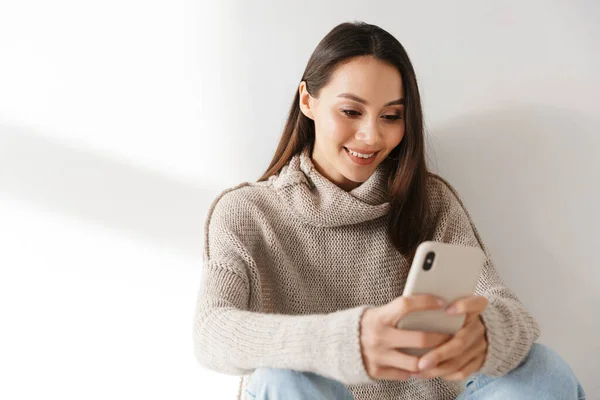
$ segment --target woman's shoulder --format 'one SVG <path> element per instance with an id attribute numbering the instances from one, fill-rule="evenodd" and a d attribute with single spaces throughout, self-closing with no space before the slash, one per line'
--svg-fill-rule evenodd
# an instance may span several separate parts
<path id="1" fill-rule="evenodd" d="M 435 225 L 434 240 L 451 243 L 455 243 L 470 246 L 479 246 L 486 250 L 477 228 L 464 200 L 454 186 L 446 179 L 434 173 L 429 173 L 428 191 L 430 198 L 431 215 L 435 221 Z"/>
<path id="2" fill-rule="evenodd" d="M 272 181 L 262 181 L 258 182 L 243 182 L 227 188 L 223 190 L 215 196 L 210 205 L 208 211 L 206 218 L 206 225 L 207 227 L 213 222 L 222 223 L 235 223 L 239 224 L 252 219 L 264 217 L 265 211 L 272 207 L 278 200 L 278 196 L 272 185 Z"/>
<path id="3" fill-rule="evenodd" d="M 465 209 L 464 202 L 457 190 L 446 178 L 432 172 L 428 172 L 427 189 L 427 193 L 432 213 L 437 219 L 442 215 L 454 214 L 457 212 L 463 212 Z"/>
<path id="4" fill-rule="evenodd" d="M 270 183 L 264 182 L 243 182 L 222 190 L 214 199 L 208 209 L 204 225 L 204 251 L 206 255 L 225 254 L 233 248 L 250 247 L 257 238 L 262 226 L 271 224 L 274 213 L 270 211 L 277 205 L 277 195 Z"/>

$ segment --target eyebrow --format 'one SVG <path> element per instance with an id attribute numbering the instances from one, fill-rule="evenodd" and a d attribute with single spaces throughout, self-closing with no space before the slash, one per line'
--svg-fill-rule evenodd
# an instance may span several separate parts
<path id="1" fill-rule="evenodd" d="M 343 93 L 336 96 L 338 97 L 342 97 L 350 99 L 363 104 L 368 105 L 367 101 L 353 94 L 349 93 Z M 403 105 L 404 103 L 404 98 L 399 98 L 401 99 L 394 100 L 389 102 L 384 105 L 384 107 L 392 105 Z"/>

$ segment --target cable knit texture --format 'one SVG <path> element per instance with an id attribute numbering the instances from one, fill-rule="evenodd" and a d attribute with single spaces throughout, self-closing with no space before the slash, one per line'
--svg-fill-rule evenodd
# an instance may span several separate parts
<path id="1" fill-rule="evenodd" d="M 394 248 L 386 233 L 389 207 L 387 196 L 387 167 L 381 163 L 369 179 L 353 190 L 346 192 L 324 177 L 314 167 L 307 147 L 288 162 L 279 173 L 262 182 L 246 182 L 224 191 L 212 203 L 205 224 L 203 268 L 193 327 L 194 352 L 199 363 L 213 370 L 241 376 L 238 396 L 239 400 L 251 373 L 258 367 L 283 368 L 317 373 L 344 383 L 357 399 L 455 399 L 463 387 L 458 383 L 439 379 L 396 381 L 371 379 L 362 362 L 359 337 L 360 318 L 366 308 L 384 305 L 401 295 L 410 266 L 404 256 Z M 429 174 L 427 185 L 437 229 L 431 240 L 483 248 L 487 258 L 475 292 L 488 298 L 489 304 L 482 317 L 487 329 L 488 352 L 481 372 L 491 376 L 501 376 L 511 371 L 522 361 L 539 335 L 539 326 L 511 291 L 505 286 L 494 267 L 491 257 L 462 201 L 452 186 L 435 174 Z"/>

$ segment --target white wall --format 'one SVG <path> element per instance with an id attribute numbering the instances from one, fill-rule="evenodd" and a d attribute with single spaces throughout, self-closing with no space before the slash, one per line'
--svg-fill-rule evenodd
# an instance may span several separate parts
<path id="1" fill-rule="evenodd" d="M 303 69 L 315 45 L 336 23 L 357 19 L 381 25 L 402 41 L 415 65 L 423 98 L 432 167 L 459 188 L 505 280 L 542 324 L 541 342 L 554 347 L 573 367 L 592 400 L 600 398 L 599 344 L 600 270 L 594 253 L 600 246 L 599 178 L 600 124 L 597 108 L 600 103 L 599 3 L 592 1 L 417 2 L 393 1 L 268 2 L 112 1 L 97 3 L 60 0 L 52 2 L 25 0 L 0 3 L 0 309 L 3 321 L 0 333 L 0 398 L 25 399 L 58 394 L 64 399 L 139 398 L 234 398 L 238 379 L 198 367 L 192 355 L 191 324 L 200 275 L 202 227 L 207 206 L 220 190 L 241 181 L 258 179 L 270 160 Z"/>

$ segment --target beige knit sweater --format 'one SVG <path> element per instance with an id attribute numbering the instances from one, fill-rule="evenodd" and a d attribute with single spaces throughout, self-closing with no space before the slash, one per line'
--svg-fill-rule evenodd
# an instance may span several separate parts
<path id="1" fill-rule="evenodd" d="M 380 165 L 368 180 L 350 192 L 344 191 L 321 175 L 314 167 L 307 148 L 294 156 L 279 173 L 262 182 L 244 183 L 224 191 L 213 202 L 206 219 L 202 276 L 193 327 L 194 353 L 199 363 L 210 369 L 228 374 L 241 375 L 238 400 L 254 368 L 263 367 L 281 368 L 312 372 L 338 380 L 345 384 L 357 399 L 455 399 L 461 390 L 461 384 L 436 378 L 427 380 L 411 379 L 404 381 L 375 380 L 369 377 L 362 362 L 359 338 L 359 321 L 365 308 L 384 305 L 401 295 L 410 266 L 404 256 L 393 247 L 386 234 L 387 216 L 390 204 L 385 201 L 386 186 L 384 166 Z M 489 350 L 481 372 L 491 376 L 502 376 L 515 368 L 526 355 L 539 334 L 539 325 L 501 280 L 494 266 L 489 253 L 456 191 L 443 179 L 431 173 L 428 183 L 428 190 L 437 224 L 433 240 L 467 246 L 480 246 L 488 256 L 475 292 L 489 299 L 489 305 L 482 315 L 487 331 Z"/>

